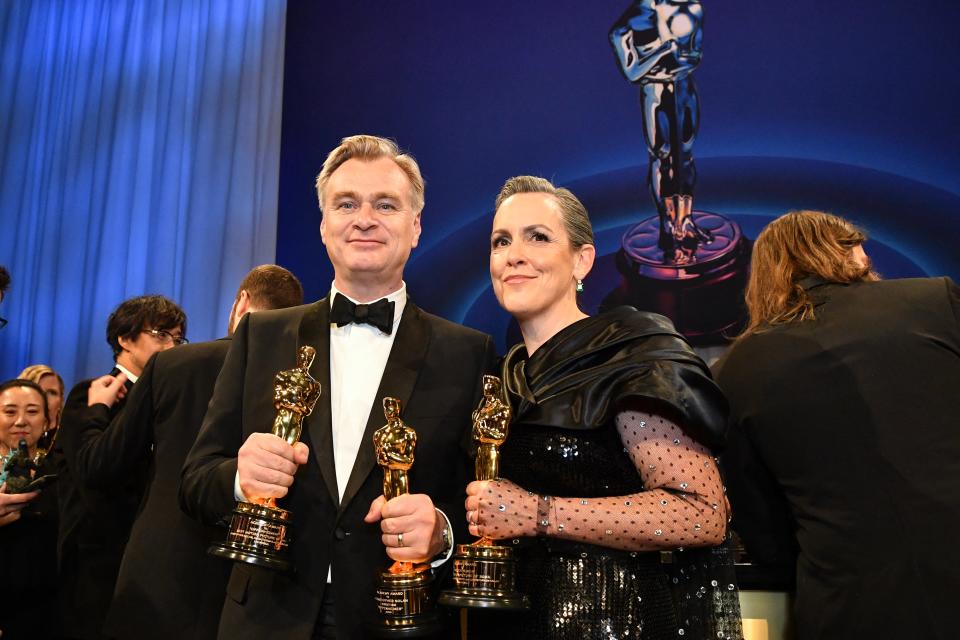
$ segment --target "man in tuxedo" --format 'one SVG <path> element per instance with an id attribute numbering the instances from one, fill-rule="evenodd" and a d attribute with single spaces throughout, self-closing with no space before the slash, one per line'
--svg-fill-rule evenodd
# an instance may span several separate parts
<path id="1" fill-rule="evenodd" d="M 378 616 L 374 601 L 376 574 L 394 560 L 440 563 L 449 556 L 454 525 L 458 539 L 466 538 L 463 493 L 472 468 L 468 452 L 470 413 L 480 398 L 480 377 L 492 367 L 495 352 L 490 337 L 428 314 L 409 300 L 402 277 L 404 266 L 420 235 L 424 185 L 416 162 L 387 139 L 353 135 L 330 153 L 316 182 L 322 212 L 321 237 L 335 270 L 331 295 L 310 305 L 247 317 L 240 324 L 223 367 L 199 437 L 185 464 L 180 496 L 183 509 L 210 523 L 228 518 L 236 499 L 276 498 L 294 515 L 290 530 L 293 573 L 280 573 L 237 562 L 228 583 L 219 632 L 220 638 L 361 639 Z M 322 384 L 322 394 L 312 413 L 304 419 L 301 441 L 292 446 L 268 432 L 274 419 L 273 378 L 278 371 L 294 368 L 299 346 L 312 345 L 317 351 L 310 373 Z M 386 422 L 381 404 L 385 395 L 400 399 L 403 420 L 418 433 L 415 463 L 409 473 L 411 492 L 386 502 L 382 495 L 383 473 L 376 467 L 371 435 Z"/>
<path id="2" fill-rule="evenodd" d="M 81 430 L 75 460 L 74 473 L 88 487 L 105 490 L 134 471 L 145 458 L 150 460 L 150 478 L 142 508 L 134 523 L 123 557 L 105 629 L 109 637 L 142 639 L 195 638 L 199 639 L 215 637 L 230 565 L 205 553 L 211 541 L 223 539 L 221 530 L 205 526 L 187 517 L 179 508 L 177 493 L 181 469 L 199 429 L 235 328 L 245 313 L 296 306 L 303 303 L 303 288 L 292 272 L 275 265 L 260 265 L 249 272 L 241 283 L 229 315 L 228 338 L 188 345 L 153 355 L 126 399 L 126 409 L 108 425 L 91 421 Z M 117 391 L 123 387 L 120 376 L 106 386 Z M 100 402 L 112 404 L 109 397 L 100 397 Z"/>
<path id="3" fill-rule="evenodd" d="M 112 596 L 123 550 L 146 483 L 146 457 L 141 458 L 128 476 L 100 490 L 85 486 L 77 476 L 77 454 L 81 441 L 79 436 L 90 424 L 104 428 L 118 416 L 124 405 L 123 396 L 131 390 L 152 355 L 185 342 L 186 316 L 179 306 L 163 296 L 149 295 L 129 299 L 120 304 L 109 317 L 107 325 L 107 340 L 113 351 L 116 365 L 109 375 L 76 384 L 69 394 L 63 410 L 60 432 L 54 451 L 57 460 L 59 512 L 58 556 L 60 565 L 61 605 L 64 633 L 71 638 L 103 638 L 103 625 Z"/>
<path id="4" fill-rule="evenodd" d="M 797 638 L 801 639 L 908 638 L 943 639 L 955 637 L 954 595 L 960 592 L 960 549 L 954 535 L 960 520 L 960 392 L 960 290 L 948 277 L 881 281 L 873 274 L 862 246 L 865 236 L 845 220 L 820 212 L 789 213 L 771 223 L 756 239 L 747 298 L 751 324 L 718 365 L 717 380 L 730 400 L 733 422 L 727 448 L 722 457 L 734 518 L 733 524 L 755 561 L 775 565 L 795 565 Z"/>

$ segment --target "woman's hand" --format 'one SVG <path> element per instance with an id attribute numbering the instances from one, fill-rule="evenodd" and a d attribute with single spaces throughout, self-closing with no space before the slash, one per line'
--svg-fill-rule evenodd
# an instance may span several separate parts
<path id="1" fill-rule="evenodd" d="M 501 479 L 489 481 L 473 481 L 466 487 L 467 497 L 465 503 L 470 534 L 475 536 L 496 539 L 508 539 L 520 537 L 532 537 L 536 535 L 537 495 L 525 490 L 508 480 Z"/>
<path id="2" fill-rule="evenodd" d="M 10 494 L 6 493 L 6 482 L 0 488 L 0 526 L 4 526 L 19 519 L 21 510 L 27 506 L 30 502 L 39 495 L 39 491 L 29 492 L 31 493 Z"/>

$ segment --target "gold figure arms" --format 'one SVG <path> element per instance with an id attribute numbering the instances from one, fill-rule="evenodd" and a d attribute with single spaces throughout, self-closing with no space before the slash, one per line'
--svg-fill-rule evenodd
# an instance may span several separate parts
<path id="1" fill-rule="evenodd" d="M 501 380 L 497 376 L 485 375 L 483 379 L 483 398 L 480 405 L 472 414 L 473 426 L 473 438 L 479 444 L 475 464 L 476 480 L 493 480 L 499 476 L 499 446 L 507 439 L 512 412 L 510 406 L 503 401 Z"/>
<path id="2" fill-rule="evenodd" d="M 383 401 L 384 413 L 388 422 L 374 433 L 373 439 L 378 465 L 382 467 L 384 472 L 383 496 L 388 500 L 409 492 L 407 473 L 414 461 L 417 436 L 415 430 L 407 425 L 400 417 L 401 405 L 399 398 L 385 397 Z"/>
<path id="3" fill-rule="evenodd" d="M 303 418 L 311 413 L 321 393 L 320 384 L 310 375 L 309 370 L 316 353 L 315 348 L 308 346 L 301 346 L 298 351 L 298 364 L 296 368 L 277 372 L 274 381 L 274 406 L 277 413 L 271 432 L 284 440 L 291 445 L 299 441 L 301 432 Z"/>

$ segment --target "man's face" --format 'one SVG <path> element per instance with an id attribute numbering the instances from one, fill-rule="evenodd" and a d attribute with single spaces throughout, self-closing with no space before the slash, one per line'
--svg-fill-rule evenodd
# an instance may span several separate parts
<path id="1" fill-rule="evenodd" d="M 321 237 L 335 270 L 337 287 L 358 299 L 366 291 L 399 288 L 405 264 L 413 248 L 417 246 L 421 230 L 419 213 L 414 213 L 412 207 L 412 186 L 406 175 L 392 159 L 383 157 L 369 161 L 354 159 L 347 160 L 331 175 L 324 193 Z"/>
<path id="2" fill-rule="evenodd" d="M 121 364 L 128 369 L 135 375 L 140 376 L 149 358 L 156 353 L 172 348 L 177 344 L 175 338 L 182 337 L 182 327 L 179 325 L 171 329 L 159 331 L 146 328 L 132 339 L 120 337 L 118 341 L 123 350 L 117 360 Z"/>
<path id="3" fill-rule="evenodd" d="M 862 243 L 853 247 L 851 254 L 853 261 L 860 267 L 866 269 L 870 267 L 870 261 L 863 248 Z"/>

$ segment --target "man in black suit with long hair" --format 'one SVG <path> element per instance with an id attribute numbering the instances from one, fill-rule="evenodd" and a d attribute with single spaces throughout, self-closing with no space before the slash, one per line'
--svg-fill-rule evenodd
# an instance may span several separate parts
<path id="1" fill-rule="evenodd" d="M 756 562 L 795 567 L 797 639 L 909 638 L 944 639 L 956 637 L 955 595 L 960 592 L 960 552 L 955 533 L 960 520 L 960 291 L 949 278 L 881 280 L 871 270 L 862 232 L 841 218 L 820 212 L 801 211 L 777 218 L 756 238 L 747 297 L 750 325 L 718 365 L 717 379 L 730 401 L 733 424 L 722 459 L 734 517 L 733 525 Z"/>
<path id="2" fill-rule="evenodd" d="M 403 267 L 419 239 L 424 184 L 417 163 L 388 140 L 371 136 L 351 136 L 330 153 L 316 182 L 322 213 L 320 232 L 336 274 L 330 296 L 310 305 L 252 316 L 240 323 L 223 368 L 201 432 L 185 466 L 180 492 L 183 508 L 209 523 L 228 518 L 237 498 L 278 498 L 282 507 L 292 511 L 291 548 L 295 572 L 284 574 L 241 563 L 235 564 L 228 586 L 219 632 L 220 638 L 364 638 L 366 625 L 376 620 L 375 575 L 393 560 L 440 563 L 449 556 L 452 524 L 459 540 L 465 538 L 463 492 L 473 467 L 464 443 L 469 442 L 470 414 L 480 398 L 481 376 L 493 365 L 494 351 L 490 337 L 426 313 L 407 298 Z M 273 378 L 277 372 L 295 367 L 298 348 L 305 344 L 317 349 L 310 373 L 322 384 L 322 395 L 303 425 L 301 441 L 292 446 L 268 432 L 274 419 Z M 409 474 L 411 493 L 385 501 L 382 495 L 383 475 L 376 466 L 371 434 L 386 422 L 381 404 L 385 395 L 400 398 L 403 420 L 418 432 L 416 460 Z"/>
<path id="3" fill-rule="evenodd" d="M 216 634 L 229 565 L 205 554 L 210 541 L 222 539 L 222 530 L 205 526 L 187 517 L 179 508 L 177 494 L 182 466 L 199 430 L 235 328 L 246 313 L 290 307 L 303 304 L 303 287 L 294 275 L 278 265 L 260 265 L 249 272 L 240 284 L 230 314 L 227 338 L 188 345 L 156 354 L 147 364 L 137 383 L 126 398 L 126 409 L 110 423 L 90 421 L 80 433 L 73 471 L 87 487 L 105 490 L 135 470 L 135 466 L 149 460 L 151 479 L 125 549 L 105 630 L 110 637 L 125 639 L 211 638 Z M 111 405 L 109 397 L 101 395 L 100 402 Z M 119 390 L 121 383 L 117 377 L 111 387 Z"/>
<path id="4" fill-rule="evenodd" d="M 115 367 L 108 375 L 76 384 L 69 394 L 63 409 L 60 432 L 53 454 L 57 460 L 59 513 L 58 555 L 60 567 L 60 595 L 64 634 L 72 638 L 103 638 L 103 624 L 111 600 L 123 550 L 146 483 L 146 458 L 142 459 L 129 476 L 105 489 L 96 489 L 85 486 L 76 475 L 77 453 L 82 432 L 90 424 L 105 425 L 115 419 L 124 406 L 124 395 L 130 391 L 152 355 L 185 342 L 186 316 L 180 307 L 162 295 L 148 295 L 127 299 L 115 309 L 108 319 L 106 337 L 114 353 Z M 120 401 L 103 403 L 101 397 L 116 399 L 119 394 Z"/>

